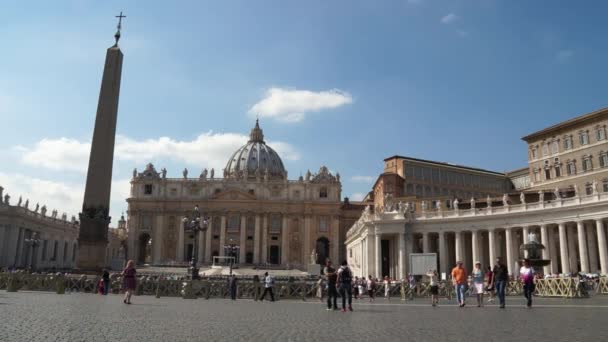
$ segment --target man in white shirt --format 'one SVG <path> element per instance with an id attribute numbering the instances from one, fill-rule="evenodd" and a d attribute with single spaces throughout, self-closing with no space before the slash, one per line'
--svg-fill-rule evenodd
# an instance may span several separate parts
<path id="1" fill-rule="evenodd" d="M 264 299 L 266 294 L 268 293 L 270 294 L 271 302 L 274 302 L 274 296 L 273 292 L 274 280 L 268 273 L 269 272 L 265 272 L 264 277 L 264 285 L 265 287 L 264 292 L 260 299 L 262 302 Z"/>

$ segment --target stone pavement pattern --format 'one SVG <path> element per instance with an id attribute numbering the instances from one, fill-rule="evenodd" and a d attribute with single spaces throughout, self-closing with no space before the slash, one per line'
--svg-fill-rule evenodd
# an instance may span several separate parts
<path id="1" fill-rule="evenodd" d="M 389 303 L 382 300 L 370 305 L 366 300 L 355 303 L 355 313 L 329 312 L 317 301 L 302 301 L 256 302 L 249 300 L 232 301 L 220 299 L 204 300 L 186 300 L 179 298 L 155 298 L 151 296 L 133 297 L 133 305 L 124 305 L 119 295 L 104 296 L 88 294 L 76 294 L 58 295 L 50 293 L 32 292 L 7 293 L 2 291 L 0 295 L 0 341 L 201 341 L 354 341 L 482 341 L 608 341 L 606 319 L 608 312 L 608 296 L 577 300 L 537 299 L 535 308 L 525 309 L 522 298 L 509 298 L 507 310 L 500 310 L 493 304 L 481 309 L 467 306 L 463 310 L 446 301 L 436 308 L 429 307 L 426 300 L 418 299 L 404 303 L 395 298 Z"/>

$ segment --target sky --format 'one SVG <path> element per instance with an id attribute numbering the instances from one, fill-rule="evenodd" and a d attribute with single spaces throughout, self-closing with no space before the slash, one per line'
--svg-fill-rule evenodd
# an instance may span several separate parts
<path id="1" fill-rule="evenodd" d="M 204 168 L 215 168 L 218 175 L 233 151 L 244 143 L 258 116 L 268 144 L 280 153 L 291 179 L 324 166 L 341 175 L 344 196 L 359 200 L 368 192 L 383 168 L 383 159 L 396 154 L 482 168 L 501 172 L 527 166 L 527 151 L 521 136 L 608 105 L 605 62 L 608 58 L 608 27 L 604 24 L 608 1 L 411 0 L 379 1 L 145 1 L 32 1 L 0 2 L 0 35 L 3 45 L 0 67 L 0 183 L 15 205 L 19 196 L 69 215 L 77 215 L 81 207 L 90 146 L 106 49 L 112 45 L 119 12 L 125 13 L 120 46 L 124 54 L 113 178 L 111 212 L 114 224 L 126 207 L 132 169 L 143 170 L 148 161 L 168 169 L 168 177 L 180 177 L 185 167 L 195 176 Z"/>

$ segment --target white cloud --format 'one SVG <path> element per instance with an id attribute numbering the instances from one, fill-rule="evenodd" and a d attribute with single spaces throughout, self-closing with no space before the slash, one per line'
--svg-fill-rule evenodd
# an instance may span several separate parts
<path id="1" fill-rule="evenodd" d="M 560 50 L 562 51 L 558 51 L 555 57 L 556 61 L 560 63 L 565 63 L 569 61 L 573 56 L 574 55 L 574 51 L 570 50 Z"/>
<path id="2" fill-rule="evenodd" d="M 359 201 L 363 200 L 366 194 L 362 193 L 353 193 L 349 198 L 350 201 Z"/>
<path id="3" fill-rule="evenodd" d="M 248 112 L 251 115 L 258 115 L 261 117 L 273 118 L 285 122 L 298 122 L 303 120 L 306 113 L 313 112 L 317 112 L 326 109 L 336 108 L 353 102 L 352 96 L 347 92 L 337 89 L 316 92 L 307 90 L 287 89 L 274 87 L 267 90 L 264 98 L 260 101 L 252 106 Z"/>
<path id="4" fill-rule="evenodd" d="M 364 183 L 373 183 L 376 178 L 372 176 L 366 176 L 356 175 L 358 176 L 353 176 L 351 177 L 351 181 L 355 182 Z"/>
<path id="5" fill-rule="evenodd" d="M 138 140 L 119 135 L 116 140 L 115 159 L 141 164 L 151 161 L 166 160 L 172 160 L 196 166 L 220 169 L 225 166 L 227 160 L 233 152 L 248 140 L 248 136 L 231 133 L 218 133 L 209 132 L 201 134 L 191 141 L 182 141 L 173 139 L 169 137 L 162 137 L 154 139 Z M 90 150 L 90 143 L 62 137 L 57 139 L 43 139 L 31 147 L 18 146 L 14 148 L 21 153 L 21 161 L 28 165 L 56 170 L 86 172 Z M 298 160 L 300 156 L 293 146 L 285 142 L 277 141 L 278 142 L 269 141 L 268 145 L 275 149 L 284 160 Z"/>
<path id="6" fill-rule="evenodd" d="M 450 24 L 454 22 L 459 19 L 459 18 L 460 17 L 453 13 L 449 13 L 441 18 L 440 21 L 441 23 L 446 24 Z"/>

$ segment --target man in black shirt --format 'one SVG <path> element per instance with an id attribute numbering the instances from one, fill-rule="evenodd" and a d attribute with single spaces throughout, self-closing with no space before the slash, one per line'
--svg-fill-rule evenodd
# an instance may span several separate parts
<path id="1" fill-rule="evenodd" d="M 327 259 L 326 262 L 326 266 L 324 269 L 324 274 L 326 278 L 327 290 L 328 297 L 327 298 L 327 307 L 328 305 L 327 311 L 332 310 L 332 297 L 333 299 L 333 310 L 338 310 L 337 303 L 337 275 L 336 271 L 332 266 L 331 260 Z"/>
<path id="2" fill-rule="evenodd" d="M 503 264 L 501 259 L 499 256 L 496 260 L 496 264 L 493 269 L 493 284 L 496 290 L 498 298 L 499 298 L 500 308 L 505 308 L 505 290 L 509 280 L 509 275 L 507 266 Z"/>

